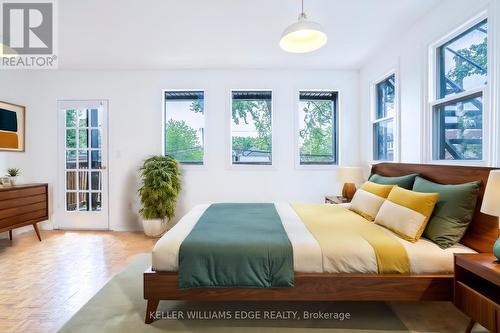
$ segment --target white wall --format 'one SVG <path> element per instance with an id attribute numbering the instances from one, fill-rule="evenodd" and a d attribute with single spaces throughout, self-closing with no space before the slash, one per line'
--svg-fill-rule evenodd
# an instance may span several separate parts
<path id="1" fill-rule="evenodd" d="M 335 170 L 297 170 L 294 163 L 294 118 L 296 114 L 296 94 L 299 89 L 338 89 L 340 93 L 340 108 L 341 164 L 359 164 L 358 116 L 358 73 L 354 71 L 343 71 L 201 70 L 184 70 L 180 71 L 37 71 L 33 72 L 5 71 L 0 75 L 1 99 L 26 106 L 26 153 L 12 153 L 0 152 L 0 166 L 18 167 L 23 170 L 25 181 L 49 182 L 51 191 L 51 218 L 55 209 L 62 209 L 63 203 L 54 202 L 59 190 L 57 168 L 59 161 L 57 144 L 58 132 L 57 101 L 63 99 L 109 99 L 109 148 L 110 228 L 117 230 L 129 229 L 138 227 L 137 204 L 137 170 L 143 159 L 152 154 L 160 154 L 162 145 L 162 89 L 206 89 L 206 165 L 200 168 L 192 167 L 184 170 L 184 187 L 178 211 L 179 216 L 196 204 L 213 201 L 264 201 L 285 200 L 307 202 L 322 202 L 324 194 L 338 194 L 340 185 L 335 183 Z M 230 158 L 228 149 L 229 93 L 230 88 L 260 88 L 273 90 L 274 106 L 274 133 L 275 143 L 272 167 L 234 169 L 227 166 Z"/>
<path id="2" fill-rule="evenodd" d="M 372 158 L 370 112 L 370 88 L 373 82 L 393 68 L 397 69 L 399 73 L 400 103 L 400 126 L 401 130 L 400 143 L 400 156 L 401 162 L 426 162 L 423 143 L 424 128 L 423 113 L 425 109 L 426 97 L 427 64 L 429 46 L 484 10 L 489 9 L 489 43 L 496 43 L 496 50 L 500 50 L 499 45 L 500 10 L 495 1 L 481 0 L 472 1 L 466 0 L 445 0 L 434 8 L 406 33 L 396 40 L 382 47 L 360 71 L 360 112 L 362 120 L 361 158 L 364 163 L 370 163 Z M 491 105 L 492 109 L 498 109 L 498 100 L 496 105 Z M 498 121 L 495 126 L 497 133 L 500 128 Z M 492 164 L 499 164 L 500 160 L 493 160 Z M 492 86 L 492 92 L 494 91 L 497 97 L 498 93 Z M 496 81 L 491 78 L 490 84 Z M 497 64 L 497 73 L 500 68 Z M 500 51 L 496 52 L 500 56 Z"/>

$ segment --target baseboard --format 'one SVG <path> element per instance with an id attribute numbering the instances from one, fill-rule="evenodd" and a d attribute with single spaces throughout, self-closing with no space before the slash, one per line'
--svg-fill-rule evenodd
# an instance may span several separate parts
<path id="1" fill-rule="evenodd" d="M 12 231 L 13 236 L 21 234 L 27 232 L 33 232 L 34 230 L 32 225 L 27 225 L 29 226 L 26 226 L 14 229 Z M 54 230 L 53 224 L 49 221 L 44 221 L 42 222 L 36 223 L 40 230 Z M 0 239 L 10 238 L 9 237 L 8 232 L 9 231 L 0 233 Z"/>
<path id="2" fill-rule="evenodd" d="M 143 231 L 143 228 L 139 225 L 133 224 L 135 225 L 120 225 L 112 226 L 111 225 L 110 230 L 117 231 Z"/>
<path id="3" fill-rule="evenodd" d="M 123 225 L 111 226 L 109 230 L 114 231 L 124 232 L 129 231 L 143 231 L 142 226 L 134 224 L 135 225 Z M 12 230 L 14 235 L 18 235 L 25 232 L 29 232 L 33 231 L 33 226 L 27 226 L 19 228 Z M 37 224 L 41 230 L 55 230 L 52 223 L 48 221 L 43 222 Z M 0 239 L 4 239 L 9 237 L 8 232 L 0 233 Z M 56 228 L 59 230 L 64 230 L 66 229 Z M 76 229 L 67 229 L 70 230 L 78 230 Z M 81 230 L 87 230 L 86 228 Z"/>

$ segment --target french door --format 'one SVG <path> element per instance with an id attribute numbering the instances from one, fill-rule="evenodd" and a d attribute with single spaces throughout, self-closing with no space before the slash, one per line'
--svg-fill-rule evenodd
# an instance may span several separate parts
<path id="1" fill-rule="evenodd" d="M 58 105 L 59 119 L 59 152 L 60 150 L 58 197 L 57 227 L 63 229 L 108 229 L 108 185 L 107 162 L 108 144 L 107 137 L 107 125 L 108 103 L 104 100 L 76 100 L 74 101 L 59 101 Z"/>

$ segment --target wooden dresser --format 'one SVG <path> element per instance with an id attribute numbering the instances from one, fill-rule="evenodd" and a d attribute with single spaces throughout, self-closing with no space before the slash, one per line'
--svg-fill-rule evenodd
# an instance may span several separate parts
<path id="1" fill-rule="evenodd" d="M 492 332 L 496 333 L 500 333 L 500 263 L 492 254 L 486 253 L 480 253 L 476 254 L 455 254 L 455 291 L 454 302 L 456 306 L 472 319 L 466 330 L 467 333 L 471 331 L 476 321 Z"/>
<path id="2" fill-rule="evenodd" d="M 12 229 L 29 225 L 33 225 L 34 229 L 39 240 L 41 241 L 40 234 L 36 223 L 47 220 L 48 218 L 48 184 L 24 184 L 22 185 L 0 187 L 0 232 L 9 231 L 10 240 L 12 237 Z"/>

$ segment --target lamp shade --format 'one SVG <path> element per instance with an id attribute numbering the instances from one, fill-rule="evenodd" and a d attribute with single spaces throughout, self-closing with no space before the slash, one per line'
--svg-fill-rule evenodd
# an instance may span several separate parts
<path id="1" fill-rule="evenodd" d="M 304 53 L 313 51 L 318 49 L 325 45 L 327 41 L 327 35 L 325 34 L 321 25 L 315 22 L 307 20 L 306 16 L 302 13 L 299 17 L 299 21 L 287 27 L 284 31 L 280 40 L 280 47 L 287 52 L 296 53 Z"/>
<path id="2" fill-rule="evenodd" d="M 486 187 L 482 205 L 481 208 L 481 212 L 490 215 L 500 217 L 500 170 L 494 170 L 490 172 L 490 173 Z"/>
<path id="3" fill-rule="evenodd" d="M 337 172 L 337 180 L 338 182 L 349 183 L 358 183 L 358 184 L 364 181 L 364 177 L 363 170 L 361 167 L 349 167 L 345 166 L 347 167 L 339 167 L 338 171 Z"/>

